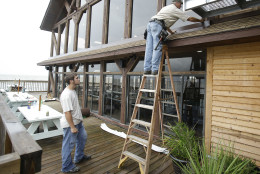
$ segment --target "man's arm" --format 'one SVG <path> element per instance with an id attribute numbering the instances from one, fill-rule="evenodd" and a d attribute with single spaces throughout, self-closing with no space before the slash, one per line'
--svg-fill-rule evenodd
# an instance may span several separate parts
<path id="1" fill-rule="evenodd" d="M 78 131 L 73 122 L 72 115 L 71 116 L 71 111 L 67 111 L 66 113 L 65 111 L 65 116 L 68 123 L 71 129 L 72 134 L 73 133 L 77 133 Z"/>
<path id="2" fill-rule="evenodd" d="M 206 20 L 202 18 L 203 19 L 198 19 L 194 17 L 189 17 L 187 20 L 191 22 L 204 22 Z"/>

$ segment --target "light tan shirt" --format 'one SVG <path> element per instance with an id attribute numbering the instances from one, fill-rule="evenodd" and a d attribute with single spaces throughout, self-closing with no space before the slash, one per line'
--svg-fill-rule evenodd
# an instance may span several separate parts
<path id="1" fill-rule="evenodd" d="M 168 29 L 169 28 L 179 19 L 181 19 L 184 23 L 190 17 L 181 10 L 177 8 L 174 4 L 172 4 L 167 6 L 166 6 L 161 9 L 156 15 L 151 18 L 152 19 L 164 20 L 165 25 Z"/>

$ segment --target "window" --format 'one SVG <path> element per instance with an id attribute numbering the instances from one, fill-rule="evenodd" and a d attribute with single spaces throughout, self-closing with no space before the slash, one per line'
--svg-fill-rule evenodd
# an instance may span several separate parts
<path id="1" fill-rule="evenodd" d="M 103 12 L 104 4 L 103 0 L 92 6 L 91 24 L 90 42 L 90 47 L 97 46 L 102 44 L 102 38 L 103 18 Z"/>
<path id="2" fill-rule="evenodd" d="M 79 76 L 80 81 L 80 85 L 77 85 L 75 89 L 76 92 L 78 96 L 78 99 L 80 107 L 82 106 L 82 102 L 83 88 L 83 76 L 84 78 L 83 74 L 77 74 L 78 78 Z"/>
<path id="3" fill-rule="evenodd" d="M 65 38 L 65 31 L 66 29 L 65 24 L 62 24 L 61 27 L 61 34 L 60 49 L 60 55 L 64 54 L 66 52 L 64 52 Z"/>
<path id="4" fill-rule="evenodd" d="M 71 19 L 69 22 L 69 29 L 68 44 L 68 53 L 73 52 L 74 38 L 74 33 L 75 25 L 73 20 Z"/>
<path id="5" fill-rule="evenodd" d="M 90 74 L 86 76 L 87 78 L 86 82 L 87 82 L 86 94 L 87 98 L 87 107 L 91 109 L 90 110 L 94 112 L 98 112 L 98 105 L 99 95 L 100 79 L 100 75 L 98 75 Z"/>
<path id="6" fill-rule="evenodd" d="M 103 105 L 103 114 L 111 117 L 117 120 L 120 120 L 121 110 L 121 103 L 122 85 L 122 76 L 120 75 L 104 75 L 104 82 L 105 82 L 104 86 Z"/>
<path id="7" fill-rule="evenodd" d="M 87 16 L 86 12 L 84 13 L 83 14 L 79 24 L 78 40 L 78 50 L 86 49 L 85 48 L 85 42 L 86 32 L 86 28 Z"/>
<path id="8" fill-rule="evenodd" d="M 133 0 L 133 8 L 132 27 L 132 37 L 136 37 L 142 35 L 143 35 L 144 31 L 145 30 L 148 23 L 151 18 L 151 17 L 155 15 L 157 11 L 157 0 Z"/>
<path id="9" fill-rule="evenodd" d="M 124 39 L 124 29 L 125 11 L 125 1 L 119 0 L 111 0 L 110 3 L 110 9 L 109 20 L 109 24 L 108 43 L 111 42 L 118 41 Z"/>
<path id="10" fill-rule="evenodd" d="M 106 72 L 120 72 L 120 70 L 119 70 L 117 65 L 115 64 L 117 63 L 106 63 Z"/>

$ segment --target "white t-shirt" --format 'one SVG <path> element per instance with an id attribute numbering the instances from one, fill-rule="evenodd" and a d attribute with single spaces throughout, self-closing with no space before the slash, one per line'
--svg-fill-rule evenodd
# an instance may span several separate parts
<path id="1" fill-rule="evenodd" d="M 156 15 L 151 18 L 152 19 L 164 20 L 165 26 L 168 28 L 172 26 L 178 19 L 180 19 L 185 22 L 190 17 L 181 10 L 177 8 L 174 4 L 172 4 L 167 6 L 166 6 L 161 9 Z"/>
<path id="2" fill-rule="evenodd" d="M 77 95 L 75 90 L 70 90 L 67 86 L 61 94 L 60 99 L 60 100 L 62 107 L 63 111 L 63 115 L 61 119 L 60 120 L 61 127 L 64 128 L 69 127 L 69 125 L 67 121 L 65 116 L 65 112 L 71 111 L 71 113 L 74 125 L 76 125 L 80 123 L 83 119 L 81 111 L 79 104 Z"/>

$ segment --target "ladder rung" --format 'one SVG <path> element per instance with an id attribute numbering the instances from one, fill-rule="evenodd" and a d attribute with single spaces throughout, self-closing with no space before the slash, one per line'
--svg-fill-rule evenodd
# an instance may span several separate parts
<path id="1" fill-rule="evenodd" d="M 133 135 L 128 135 L 128 137 L 129 139 L 134 140 L 144 145 L 148 146 L 148 141 L 146 140 Z"/>
<path id="2" fill-rule="evenodd" d="M 142 158 L 128 151 L 124 151 L 123 154 L 124 155 L 138 162 L 139 163 L 143 164 L 144 166 L 145 164 L 145 159 Z"/>
<path id="3" fill-rule="evenodd" d="M 178 116 L 177 115 L 173 115 L 164 113 L 161 114 L 166 116 L 178 118 Z"/>
<path id="4" fill-rule="evenodd" d="M 150 77 L 157 77 L 158 73 L 157 75 L 147 74 L 143 74 L 143 76 Z"/>
<path id="5" fill-rule="evenodd" d="M 149 105 L 140 104 L 136 104 L 137 107 L 139 107 L 147 109 L 153 110 L 153 106 Z"/>
<path id="6" fill-rule="evenodd" d="M 144 92 L 148 92 L 155 93 L 156 90 L 144 89 L 140 89 L 140 91 Z"/>
<path id="7" fill-rule="evenodd" d="M 176 105 L 175 104 L 175 102 L 173 102 L 161 101 L 161 103 L 168 104 Z"/>
<path id="8" fill-rule="evenodd" d="M 174 91 L 171 89 L 161 89 L 161 91 L 165 91 L 172 92 Z"/>
<path id="9" fill-rule="evenodd" d="M 140 120 L 134 119 L 131 121 L 134 122 L 134 123 L 148 127 L 151 127 L 151 123 Z"/>

